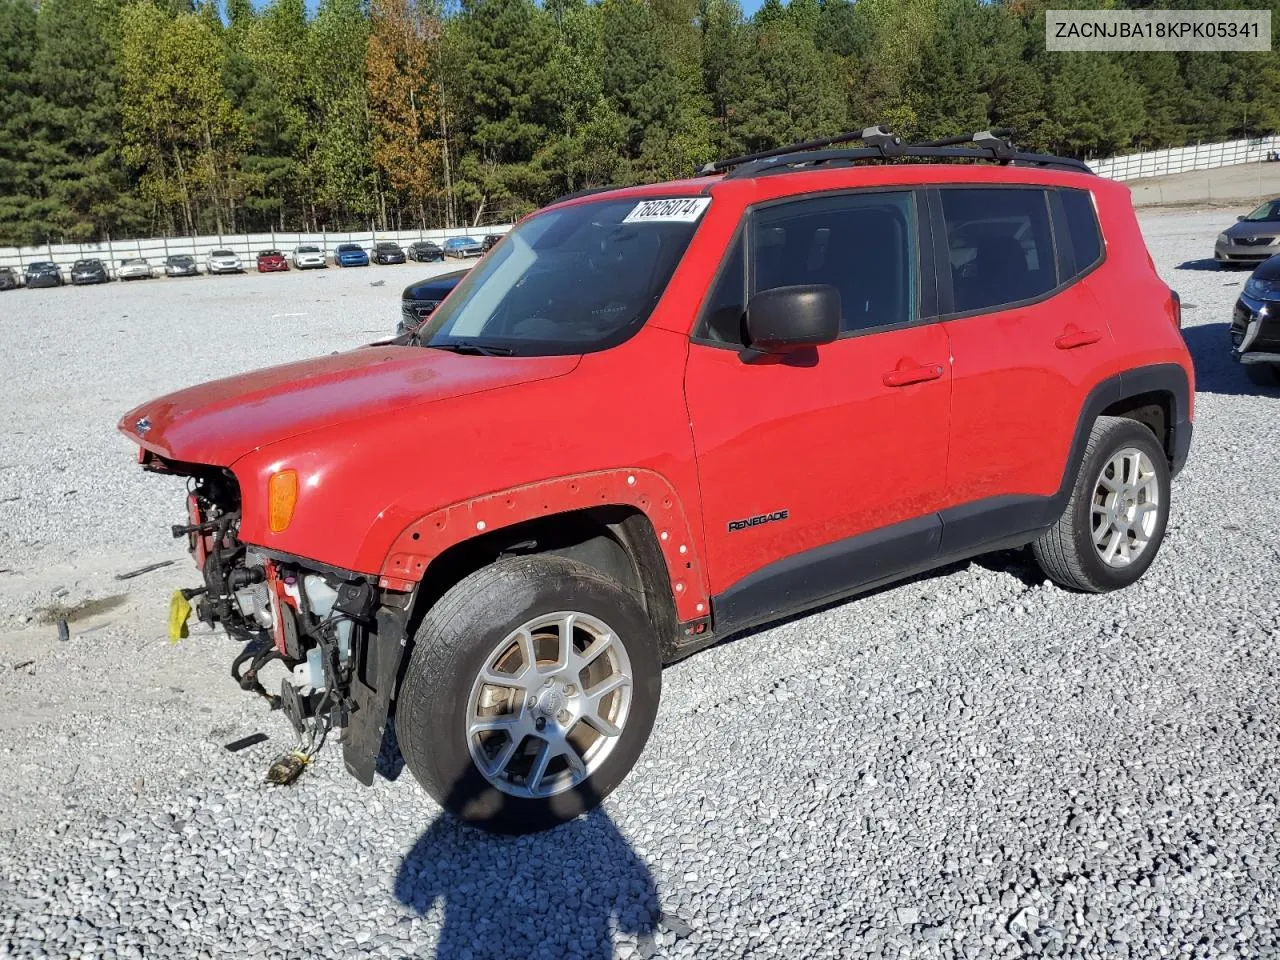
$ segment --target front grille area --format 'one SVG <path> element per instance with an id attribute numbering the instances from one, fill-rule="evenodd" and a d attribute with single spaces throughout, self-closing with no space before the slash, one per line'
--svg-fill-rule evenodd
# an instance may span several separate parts
<path id="1" fill-rule="evenodd" d="M 1274 237 L 1268 236 L 1266 237 L 1238 237 L 1234 238 L 1233 243 L 1239 246 L 1254 247 L 1271 245 L 1274 241 Z"/>
<path id="2" fill-rule="evenodd" d="M 1267 302 L 1268 313 L 1261 319 L 1255 338 L 1248 343 L 1246 352 L 1258 352 L 1271 353 L 1280 352 L 1280 303 Z M 1255 315 L 1242 304 L 1238 302 L 1233 313 L 1230 334 L 1233 350 L 1239 352 L 1251 322 L 1255 319 Z M 1272 316 L 1273 309 L 1277 313 Z"/>

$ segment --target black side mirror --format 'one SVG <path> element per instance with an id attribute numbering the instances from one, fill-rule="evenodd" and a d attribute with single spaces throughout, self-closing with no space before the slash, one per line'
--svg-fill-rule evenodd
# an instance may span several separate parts
<path id="1" fill-rule="evenodd" d="M 1245 220 L 1247 218 L 1243 215 L 1240 215 L 1236 217 L 1237 222 L 1240 222 Z"/>
<path id="2" fill-rule="evenodd" d="M 840 293 L 835 286 L 823 284 L 780 286 L 751 296 L 746 316 L 746 329 L 751 349 L 765 353 L 784 354 L 832 342 L 839 336 L 841 316 Z"/>

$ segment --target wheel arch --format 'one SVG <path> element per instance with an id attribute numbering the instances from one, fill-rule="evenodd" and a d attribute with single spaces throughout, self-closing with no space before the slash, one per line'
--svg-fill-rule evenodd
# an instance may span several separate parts
<path id="1" fill-rule="evenodd" d="M 410 635 L 424 613 L 458 581 L 503 557 L 519 555 L 551 555 L 576 560 L 617 581 L 633 593 L 647 613 L 665 650 L 677 630 L 678 618 L 672 587 L 661 554 L 658 536 L 647 516 L 636 508 L 624 505 L 606 505 L 525 520 L 463 540 L 451 545 L 429 563 L 415 589 L 410 620 Z"/>
<path id="2" fill-rule="evenodd" d="M 382 587 L 414 591 L 413 613 L 426 609 L 459 579 L 502 556 L 523 553 L 550 553 L 579 560 L 620 582 L 636 593 L 658 632 L 665 655 L 682 623 L 706 618 L 710 609 L 707 587 L 693 532 L 673 487 L 657 472 L 635 469 L 602 472 L 552 480 L 493 493 L 434 511 L 409 525 L 395 540 L 385 559 L 380 576 Z"/>
<path id="3" fill-rule="evenodd" d="M 1124 417 L 1142 423 L 1154 432 L 1168 458 L 1171 470 L 1175 475 L 1185 462 L 1190 445 L 1193 396 L 1190 377 L 1182 364 L 1162 363 L 1130 369 L 1102 381 L 1089 392 L 1081 411 L 1059 495 L 1063 503 L 1074 481 L 1074 471 L 1081 459 L 1093 425 L 1100 416 Z"/>

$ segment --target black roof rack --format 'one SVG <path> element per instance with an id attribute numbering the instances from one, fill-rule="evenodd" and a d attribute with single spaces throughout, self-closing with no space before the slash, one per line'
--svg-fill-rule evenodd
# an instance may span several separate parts
<path id="1" fill-rule="evenodd" d="M 915 143 L 904 143 L 880 124 L 862 130 L 709 163 L 696 171 L 695 175 L 725 173 L 726 179 L 762 176 L 825 164 L 845 165 L 865 161 L 891 161 L 899 158 L 934 159 L 949 161 L 988 161 L 1008 165 L 1040 166 L 1087 173 L 1093 172 L 1082 160 L 1018 151 L 1007 138 L 1013 133 L 1007 129 L 997 129 Z M 851 148 L 825 150 L 821 148 L 860 140 L 866 146 Z"/>

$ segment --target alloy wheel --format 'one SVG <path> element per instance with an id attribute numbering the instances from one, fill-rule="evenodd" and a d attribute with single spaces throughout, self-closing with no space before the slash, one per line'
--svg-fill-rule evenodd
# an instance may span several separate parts
<path id="1" fill-rule="evenodd" d="M 510 633 L 490 653 L 474 682 L 467 707 L 466 735 L 472 760 L 487 781 L 502 792 L 521 798 L 546 798 L 574 788 L 598 769 L 619 743 L 629 711 L 634 680 L 624 642 L 601 620 L 580 612 L 562 611 L 533 618 Z"/>
<path id="2" fill-rule="evenodd" d="M 1095 485 L 1091 509 L 1091 527 L 1093 544 L 1103 562 L 1114 568 L 1125 568 L 1137 560 L 1147 548 L 1156 529 L 1160 506 L 1160 490 L 1155 466 L 1148 455 L 1135 447 L 1125 447 L 1113 455 L 1104 466 Z"/>

